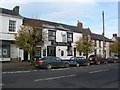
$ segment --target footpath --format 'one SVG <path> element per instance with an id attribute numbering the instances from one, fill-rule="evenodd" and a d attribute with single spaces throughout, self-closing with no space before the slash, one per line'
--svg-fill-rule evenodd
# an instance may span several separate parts
<path id="1" fill-rule="evenodd" d="M 10 61 L 12 62 L 0 62 L 0 68 L 2 68 L 2 71 L 9 71 L 22 70 L 32 70 L 36 68 L 33 64 L 32 66 L 31 63 L 27 61 L 21 62 L 14 62 Z"/>

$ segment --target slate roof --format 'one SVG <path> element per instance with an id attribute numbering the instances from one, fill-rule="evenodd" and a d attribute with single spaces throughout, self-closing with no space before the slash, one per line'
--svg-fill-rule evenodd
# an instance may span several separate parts
<path id="1" fill-rule="evenodd" d="M 96 40 L 104 41 L 103 40 L 103 35 L 92 33 L 91 34 L 91 39 Z M 109 42 L 113 42 L 112 39 L 110 39 L 106 37 L 104 37 L 105 39 L 105 41 Z"/>
<path id="2" fill-rule="evenodd" d="M 17 16 L 22 17 L 21 15 L 12 10 L 4 9 L 5 8 L 0 8 L 0 13 L 6 14 L 9 15 Z"/>
<path id="3" fill-rule="evenodd" d="M 56 29 L 59 30 L 63 30 L 67 31 L 80 33 L 87 34 L 89 33 L 90 34 L 92 39 L 95 40 L 101 40 L 102 41 L 103 40 L 103 36 L 99 34 L 92 33 L 89 28 L 84 28 L 86 29 L 75 26 L 68 25 L 54 22 L 47 21 L 35 19 L 28 18 L 24 18 L 23 21 L 23 25 L 25 25 L 30 22 L 39 22 L 46 25 L 50 25 L 54 27 L 55 31 Z M 105 37 L 105 41 L 110 42 L 112 42 L 112 40 L 107 38 L 108 37 Z M 64 27 L 62 28 L 58 28 L 59 26 Z M 65 28 L 65 29 L 64 30 L 64 28 Z"/>
<path id="4" fill-rule="evenodd" d="M 82 28 L 75 26 L 68 25 L 54 22 L 41 20 L 28 18 L 24 18 L 23 21 L 23 25 L 25 25 L 29 22 L 35 22 L 33 21 L 37 22 L 41 22 L 42 24 L 54 26 L 54 29 L 61 30 L 62 30 L 73 32 L 82 33 L 87 33 L 87 30 L 85 30 Z M 60 27 L 62 28 L 59 28 Z"/>

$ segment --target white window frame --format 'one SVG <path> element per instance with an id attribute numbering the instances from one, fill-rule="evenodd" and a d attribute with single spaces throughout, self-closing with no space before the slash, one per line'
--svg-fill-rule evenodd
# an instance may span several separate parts
<path id="1" fill-rule="evenodd" d="M 16 21 L 14 20 L 9 20 L 9 29 L 8 27 L 9 31 L 10 32 L 16 32 Z"/>

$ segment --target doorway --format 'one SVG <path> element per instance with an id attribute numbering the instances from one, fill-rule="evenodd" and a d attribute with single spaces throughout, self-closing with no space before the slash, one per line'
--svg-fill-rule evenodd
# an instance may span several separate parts
<path id="1" fill-rule="evenodd" d="M 24 51 L 24 61 L 27 61 L 28 59 L 28 52 L 26 51 Z"/>
<path id="2" fill-rule="evenodd" d="M 47 56 L 56 56 L 56 47 L 54 46 L 48 46 L 47 49 Z"/>
<path id="3" fill-rule="evenodd" d="M 76 57 L 76 48 L 74 48 L 74 57 Z"/>

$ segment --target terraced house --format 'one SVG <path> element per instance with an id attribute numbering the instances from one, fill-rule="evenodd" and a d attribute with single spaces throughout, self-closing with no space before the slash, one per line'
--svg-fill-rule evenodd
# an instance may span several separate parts
<path id="1" fill-rule="evenodd" d="M 19 12 L 19 8 L 17 5 L 14 9 L 13 7 L 13 10 L 3 9 L 5 8 L 0 8 L 0 48 L 1 46 L 0 51 L 0 61 L 10 61 L 10 60 L 18 57 L 20 55 L 18 54 L 22 52 L 20 51 L 19 50 L 19 49 L 15 47 L 14 42 L 15 38 L 14 40 L 14 34 L 16 34 L 18 30 L 19 30 L 21 25 L 22 25 L 23 19 L 23 18 L 24 17 L 20 16 Z"/>
<path id="2" fill-rule="evenodd" d="M 68 59 L 73 56 L 85 56 L 85 53 L 83 52 L 78 52 L 76 49 L 75 42 L 79 40 L 80 37 L 85 37 L 83 36 L 88 35 L 90 39 L 91 39 L 94 41 L 95 45 L 95 49 L 94 53 L 90 53 L 89 55 L 94 54 L 103 54 L 103 36 L 99 34 L 92 33 L 90 29 L 88 28 L 83 28 L 83 23 L 82 23 L 78 21 L 76 26 L 73 26 L 59 23 L 48 21 L 41 20 L 29 18 L 25 18 L 20 16 L 18 12 L 19 11 L 19 7 L 17 6 L 12 10 L 2 9 L 2 11 L 0 15 L 0 22 L 1 20 L 0 25 L 2 25 L 2 28 L 0 28 L 1 37 L 0 38 L 1 42 L 0 44 L 2 47 L 2 49 L 0 49 L 0 54 L 2 58 L 1 60 L 4 61 L 9 58 L 9 60 L 20 57 L 22 59 L 20 60 L 25 60 L 30 59 L 30 55 L 26 52 L 25 52 L 21 49 L 16 48 L 14 44 L 14 34 L 19 30 L 21 25 L 25 25 L 24 26 L 28 23 L 32 21 L 37 22 L 41 22 L 43 25 L 43 32 L 44 30 L 47 34 L 46 35 L 47 39 L 45 44 L 43 45 L 45 46 L 36 46 L 41 49 L 40 50 L 38 53 L 37 51 L 35 57 L 39 58 L 47 56 L 55 56 L 59 57 L 63 59 Z M 105 37 L 105 51 L 104 51 L 107 58 L 110 54 L 109 49 L 109 44 L 112 43 L 112 40 Z"/>

